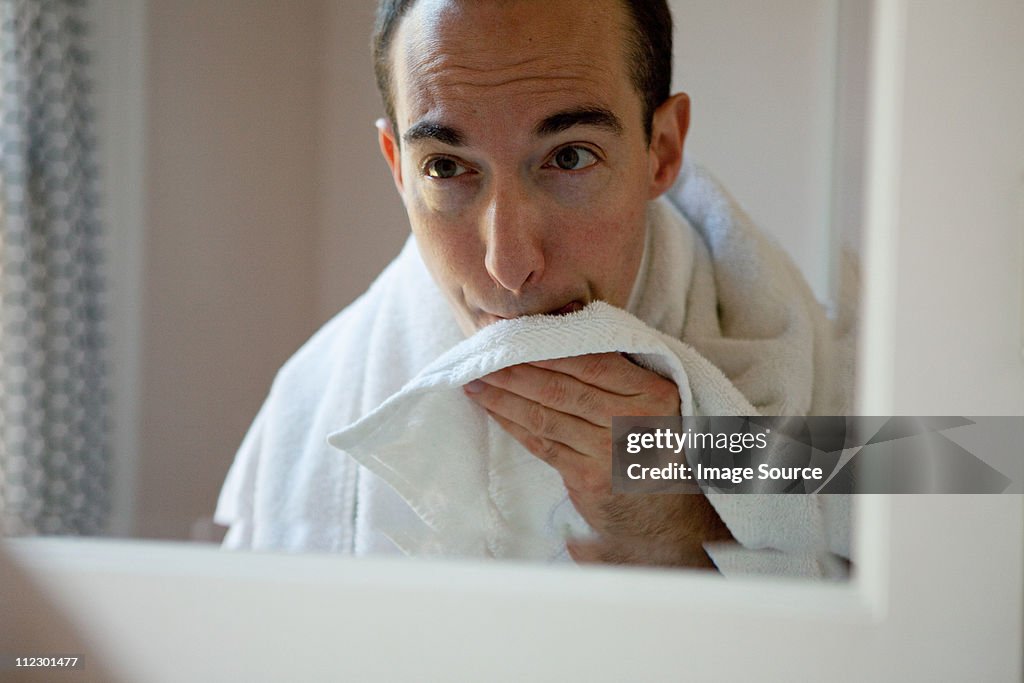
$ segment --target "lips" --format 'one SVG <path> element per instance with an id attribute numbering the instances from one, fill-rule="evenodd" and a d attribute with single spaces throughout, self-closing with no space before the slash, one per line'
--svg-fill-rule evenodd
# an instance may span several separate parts
<path id="1" fill-rule="evenodd" d="M 548 312 L 549 315 L 554 315 L 558 316 L 565 315 L 576 312 L 583 309 L 584 305 L 580 302 L 574 300 L 559 308 Z"/>
<path id="2" fill-rule="evenodd" d="M 570 314 L 582 310 L 587 305 L 579 300 L 573 300 L 558 308 L 553 309 L 540 313 L 522 313 L 507 315 L 498 315 L 485 310 L 482 312 L 487 325 L 504 320 L 515 318 L 525 315 L 543 314 L 544 315 L 561 316 Z"/>

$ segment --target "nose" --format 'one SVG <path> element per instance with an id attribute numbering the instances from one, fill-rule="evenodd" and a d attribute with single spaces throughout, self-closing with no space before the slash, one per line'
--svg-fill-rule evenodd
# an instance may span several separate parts
<path id="1" fill-rule="evenodd" d="M 486 246 L 485 267 L 492 280 L 502 288 L 518 294 L 529 284 L 536 282 L 542 276 L 545 263 L 541 230 L 542 218 L 526 192 L 516 184 L 509 183 L 495 188 L 486 212 L 483 229 Z"/>

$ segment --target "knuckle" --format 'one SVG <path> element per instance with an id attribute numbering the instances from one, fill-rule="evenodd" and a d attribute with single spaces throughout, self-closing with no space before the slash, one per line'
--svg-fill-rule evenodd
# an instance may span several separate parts
<path id="1" fill-rule="evenodd" d="M 581 391 L 576 400 L 576 404 L 579 409 L 586 414 L 593 415 L 602 411 L 603 407 L 603 403 L 600 396 L 596 390 L 588 388 Z"/>
<path id="2" fill-rule="evenodd" d="M 644 368 L 629 362 L 617 364 L 617 378 L 622 385 L 633 390 L 639 390 L 644 386 L 648 371 Z"/>
<path id="3" fill-rule="evenodd" d="M 536 456 L 553 467 L 558 457 L 558 444 L 550 439 L 537 436 L 532 436 L 524 443 L 527 451 Z"/>
<path id="4" fill-rule="evenodd" d="M 556 375 L 545 380 L 540 392 L 540 398 L 542 403 L 553 406 L 563 405 L 567 397 L 567 385 Z"/>
<path id="5" fill-rule="evenodd" d="M 530 431 L 538 435 L 546 435 L 549 425 L 549 420 L 547 410 L 542 404 L 531 402 L 526 412 L 525 420 Z"/>
<path id="6" fill-rule="evenodd" d="M 544 440 L 532 434 L 521 435 L 520 441 L 525 448 L 536 455 L 540 455 L 543 445 Z"/>
<path id="7" fill-rule="evenodd" d="M 581 369 L 581 375 L 584 381 L 589 384 L 595 383 L 603 378 L 606 372 L 606 365 L 603 357 L 599 355 L 591 355 L 585 357 Z"/>
<path id="8" fill-rule="evenodd" d="M 556 443 L 548 439 L 537 439 L 535 454 L 546 462 L 552 462 L 557 458 L 559 449 Z"/>

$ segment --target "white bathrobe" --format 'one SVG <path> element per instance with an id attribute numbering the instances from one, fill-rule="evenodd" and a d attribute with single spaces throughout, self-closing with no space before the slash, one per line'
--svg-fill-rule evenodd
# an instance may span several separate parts
<path id="1" fill-rule="evenodd" d="M 465 341 L 446 302 L 426 271 L 413 238 L 364 295 L 327 324 L 283 367 L 243 443 L 222 490 L 215 519 L 229 527 L 226 547 L 338 552 L 360 554 L 388 552 L 565 560 L 564 535 L 586 532 L 586 525 L 570 506 L 556 473 L 521 448 L 460 393 L 461 383 L 513 362 L 598 350 L 650 351 L 656 367 L 679 384 L 684 414 L 842 415 L 848 413 L 852 371 L 851 333 L 829 320 L 786 255 L 755 228 L 722 188 L 701 169 L 688 164 L 670 195 L 649 205 L 646 251 L 626 312 L 605 309 L 566 321 L 548 316 L 496 325 Z M 849 556 L 849 506 L 845 496 L 713 495 L 709 498 L 739 543 L 709 550 L 724 574 L 751 572 L 820 576 L 830 573 L 829 552 Z M 570 343 L 581 334 L 595 338 L 591 346 Z M 548 340 L 533 349 L 533 338 Z"/>

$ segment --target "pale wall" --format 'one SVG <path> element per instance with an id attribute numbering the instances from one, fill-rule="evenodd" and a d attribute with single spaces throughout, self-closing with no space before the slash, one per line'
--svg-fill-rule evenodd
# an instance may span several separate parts
<path id="1" fill-rule="evenodd" d="M 408 223 L 398 194 L 379 151 L 374 121 L 384 114 L 373 76 L 370 42 L 375 2 L 334 2 L 327 0 L 324 24 L 324 42 L 321 48 L 323 71 L 321 86 L 322 105 L 319 114 L 319 163 L 317 276 L 318 280 L 316 310 L 319 320 L 327 319 L 353 300 L 397 253 L 408 234 Z"/>
<path id="2" fill-rule="evenodd" d="M 674 0 L 672 4 L 676 23 L 674 87 L 690 94 L 693 108 L 688 150 L 717 174 L 757 223 L 777 237 L 797 262 L 821 298 L 828 292 L 830 203 L 835 96 L 834 85 L 838 0 L 732 0 Z"/>
<path id="3" fill-rule="evenodd" d="M 273 372 L 314 329 L 316 288 L 317 115 L 322 14 L 319 1 L 255 2 L 244 0 L 150 0 L 146 32 L 148 55 L 145 200 L 147 208 L 143 259 L 142 354 L 136 532 L 144 536 L 185 536 L 193 520 L 209 513 L 231 457 L 268 389 Z"/>

